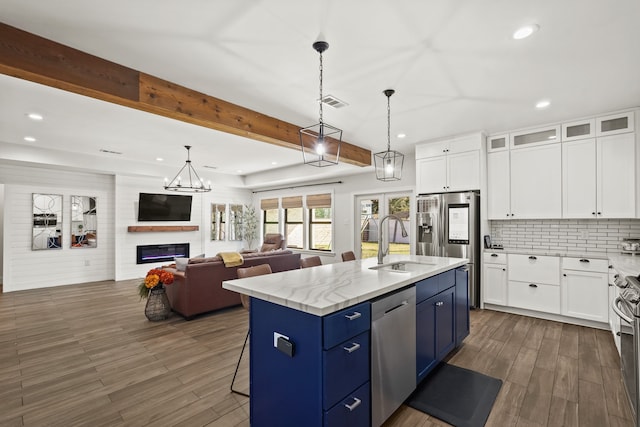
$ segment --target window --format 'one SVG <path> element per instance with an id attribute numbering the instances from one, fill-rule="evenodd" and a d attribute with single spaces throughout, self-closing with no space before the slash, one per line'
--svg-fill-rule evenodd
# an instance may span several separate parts
<path id="1" fill-rule="evenodd" d="M 307 196 L 307 206 L 309 210 L 309 249 L 315 250 L 330 251 L 332 248 L 332 232 L 333 228 L 332 224 L 331 199 L 331 194 L 322 194 L 318 195 L 311 195 Z"/>
<path id="2" fill-rule="evenodd" d="M 263 211 L 263 229 L 264 235 L 272 233 L 280 233 L 279 228 L 279 212 L 278 210 L 279 202 L 277 198 L 275 199 L 265 199 L 261 200 L 261 208 Z"/>
<path id="3" fill-rule="evenodd" d="M 294 197 L 286 197 L 282 199 L 282 207 L 284 208 L 285 226 L 285 236 L 288 247 L 303 249 L 304 247 L 304 223 L 302 201 L 302 196 L 296 196 Z"/>

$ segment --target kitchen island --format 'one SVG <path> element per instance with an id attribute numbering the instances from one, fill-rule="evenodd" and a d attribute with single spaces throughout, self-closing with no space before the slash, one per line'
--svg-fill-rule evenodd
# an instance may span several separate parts
<path id="1" fill-rule="evenodd" d="M 371 413 L 377 410 L 370 400 L 379 387 L 374 363 L 382 342 L 373 342 L 371 303 L 400 290 L 413 290 L 415 296 L 411 309 L 416 328 L 396 331 L 396 336 L 408 336 L 414 344 L 411 370 L 416 383 L 421 379 L 468 334 L 468 279 L 465 259 L 401 255 L 390 255 L 380 267 L 374 259 L 359 260 L 223 282 L 224 288 L 251 296 L 250 341 L 251 425 L 308 426 L 372 426 Z"/>

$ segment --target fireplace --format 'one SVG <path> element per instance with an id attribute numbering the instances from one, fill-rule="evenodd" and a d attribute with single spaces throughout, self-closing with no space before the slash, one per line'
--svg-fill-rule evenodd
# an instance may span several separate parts
<path id="1" fill-rule="evenodd" d="M 178 243 L 176 244 L 146 245 L 141 245 L 137 246 L 137 258 L 136 263 L 139 264 L 173 261 L 177 257 L 189 258 L 189 243 Z"/>

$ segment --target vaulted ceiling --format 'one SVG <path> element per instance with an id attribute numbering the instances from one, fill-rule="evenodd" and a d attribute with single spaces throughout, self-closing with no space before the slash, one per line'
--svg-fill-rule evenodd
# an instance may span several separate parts
<path id="1" fill-rule="evenodd" d="M 636 49 L 640 39 L 640 4 L 637 0 L 481 1 L 354 0 L 350 1 L 263 0 L 207 1 L 113 1 L 99 4 L 77 0 L 53 3 L 33 0 L 0 0 L 0 21 L 5 24 L 300 127 L 308 126 L 318 121 L 318 55 L 310 46 L 321 35 L 331 46 L 324 56 L 324 92 L 348 103 L 341 109 L 325 108 L 325 121 L 344 130 L 343 140 L 375 153 L 387 148 L 387 107 L 383 89 L 392 88 L 397 92 L 391 99 L 391 147 L 410 154 L 416 142 L 479 130 L 492 133 L 640 106 L 640 58 Z M 94 170 L 113 173 L 116 163 L 143 165 L 136 170 L 157 170 L 160 156 L 166 169 L 180 167 L 185 157 L 183 145 L 192 145 L 193 164 L 204 173 L 232 176 L 237 184 L 255 187 L 289 181 L 363 172 L 371 168 L 348 164 L 320 169 L 301 165 L 301 152 L 164 117 L 0 74 L 0 135 L 1 159 L 17 160 L 22 156 L 37 164 L 55 163 L 64 151 L 96 159 Z M 510 36 L 520 25 L 537 23 L 541 30 L 520 42 Z M 37 123 L 26 118 L 28 112 L 40 112 L 46 119 Z M 533 107 L 541 98 L 551 100 L 551 106 L 541 111 Z M 42 155 L 36 158 L 28 154 L 37 148 Z M 35 136 L 36 142 L 23 141 L 24 136 Z M 116 156 L 99 149 L 123 153 Z"/>

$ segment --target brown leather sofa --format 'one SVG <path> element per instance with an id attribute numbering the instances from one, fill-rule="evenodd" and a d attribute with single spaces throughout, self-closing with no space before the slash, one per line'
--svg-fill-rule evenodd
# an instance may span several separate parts
<path id="1" fill-rule="evenodd" d="M 274 273 L 299 268 L 300 254 L 287 250 L 274 251 L 243 254 L 244 264 L 234 267 L 226 267 L 220 257 L 202 258 L 192 258 L 186 266 L 184 272 L 178 271 L 173 267 L 163 267 L 174 273 L 174 284 L 165 286 L 167 295 L 173 311 L 190 320 L 196 315 L 241 304 L 240 294 L 222 288 L 222 281 L 237 279 L 237 267 L 248 267 L 268 263 Z"/>

